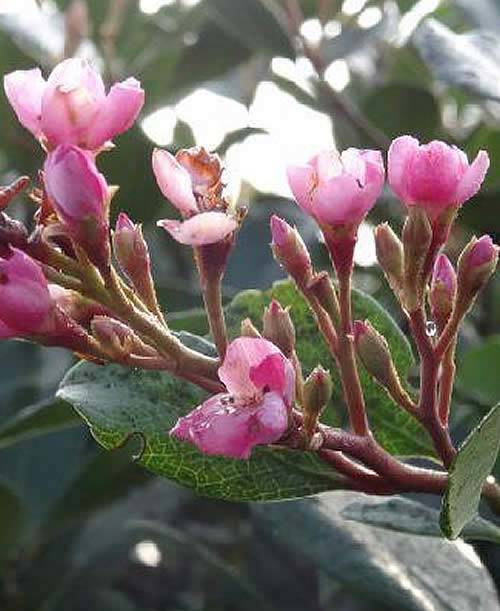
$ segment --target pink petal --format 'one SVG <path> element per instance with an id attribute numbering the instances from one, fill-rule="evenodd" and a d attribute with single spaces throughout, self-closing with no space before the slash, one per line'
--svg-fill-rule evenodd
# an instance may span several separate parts
<path id="1" fill-rule="evenodd" d="M 231 404 L 229 396 L 220 394 L 211 398 L 185 417 L 179 419 L 175 427 L 171 430 L 170 434 L 178 439 L 190 442 L 197 446 L 203 453 L 210 455 L 219 455 L 239 459 L 248 459 L 255 445 L 272 443 L 279 440 L 287 428 L 288 422 L 287 408 L 278 394 L 274 393 L 267 393 L 259 404 Z"/>
<path id="2" fill-rule="evenodd" d="M 46 83 L 42 76 L 40 69 L 36 68 L 31 70 L 21 70 L 13 72 L 4 76 L 4 87 L 6 95 L 20 123 L 32 133 L 37 139 L 41 134 L 41 112 L 42 96 L 46 86 Z"/>
<path id="3" fill-rule="evenodd" d="M 89 61 L 81 58 L 70 58 L 61 62 L 54 68 L 49 76 L 47 83 L 47 90 L 59 88 L 64 92 L 68 92 L 80 88 L 85 88 L 99 103 L 105 100 L 105 87 L 100 73 L 93 68 Z"/>
<path id="4" fill-rule="evenodd" d="M 238 225 L 237 221 L 233 218 L 224 213 L 211 211 L 196 215 L 185 221 L 163 220 L 158 221 L 157 225 L 168 231 L 175 240 L 182 244 L 194 246 L 200 246 L 215 243 L 224 239 L 236 229 Z"/>
<path id="5" fill-rule="evenodd" d="M 112 86 L 108 95 L 101 107 L 93 127 L 89 131 L 87 142 L 88 148 L 94 150 L 102 146 L 105 142 L 126 131 L 133 125 L 144 103 L 145 94 L 138 81 L 134 78 L 129 78 L 122 82 Z"/>
<path id="6" fill-rule="evenodd" d="M 62 62 L 54 69 L 49 77 L 42 101 L 42 128 L 49 145 L 53 148 L 59 144 L 77 144 L 85 148 L 88 132 L 95 124 L 100 109 L 105 100 L 105 93 L 104 86 L 101 76 L 90 65 L 86 60 L 72 58 Z"/>
<path id="7" fill-rule="evenodd" d="M 281 394 L 285 385 L 285 369 L 284 367 L 285 361 L 283 357 L 280 353 L 275 353 L 267 356 L 257 365 L 250 368 L 249 378 L 254 385 L 260 389 L 265 389 L 265 392 L 271 391 L 275 391 Z"/>
<path id="8" fill-rule="evenodd" d="M 326 150 L 328 151 L 323 151 L 318 154 L 309 161 L 309 165 L 315 169 L 318 181 L 321 182 L 326 181 L 343 173 L 343 168 L 342 159 L 337 150 Z"/>
<path id="9" fill-rule="evenodd" d="M 422 145 L 409 162 L 407 168 L 407 183 L 408 195 L 412 201 L 424 206 L 432 216 L 439 214 L 443 209 L 455 203 L 457 186 L 461 178 L 461 172 L 463 168 L 462 160 L 454 148 L 441 141 L 433 141 L 427 144 Z"/>
<path id="10" fill-rule="evenodd" d="M 161 149 L 154 149 L 152 160 L 153 169 L 158 185 L 163 194 L 181 213 L 184 216 L 198 212 L 198 207 L 193 192 L 193 187 L 190 175 L 169 152 Z"/>
<path id="11" fill-rule="evenodd" d="M 461 180 L 458 185 L 456 193 L 456 203 L 460 205 L 475 195 L 479 190 L 484 179 L 490 163 L 489 157 L 486 151 L 481 150 L 471 164 L 466 170 Z"/>
<path id="12" fill-rule="evenodd" d="M 321 224 L 329 225 L 352 224 L 358 223 L 364 217 L 365 199 L 356 179 L 348 174 L 344 174 L 319 185 L 316 193 L 314 209 L 316 219 Z"/>
<path id="13" fill-rule="evenodd" d="M 316 172 L 312 166 L 307 165 L 305 166 L 289 166 L 287 169 L 288 182 L 294 197 L 301 208 L 308 214 L 312 214 L 312 208 L 313 196 L 316 185 Z"/>
<path id="14" fill-rule="evenodd" d="M 0 320 L 0 339 L 9 339 L 18 336 L 18 333 L 9 327 L 4 323 Z"/>
<path id="15" fill-rule="evenodd" d="M 285 359 L 279 350 L 274 344 L 262 338 L 240 337 L 233 341 L 228 347 L 224 361 L 218 372 L 220 380 L 223 382 L 230 393 L 236 396 L 252 396 L 261 388 L 251 380 L 251 370 L 257 367 L 271 355 L 277 355 Z M 262 371 L 259 375 L 262 381 Z"/>
<path id="16" fill-rule="evenodd" d="M 456 289 L 457 281 L 455 269 L 446 255 L 440 254 L 437 258 L 433 268 L 432 281 L 433 285 L 438 282 L 442 283 L 449 293 L 450 295 L 454 295 Z"/>
<path id="17" fill-rule="evenodd" d="M 391 144 L 388 153 L 388 180 L 391 187 L 395 194 L 406 204 L 411 203 L 407 189 L 407 178 L 408 166 L 413 156 L 419 150 L 419 142 L 415 138 L 408 136 L 402 136 L 395 139 Z"/>

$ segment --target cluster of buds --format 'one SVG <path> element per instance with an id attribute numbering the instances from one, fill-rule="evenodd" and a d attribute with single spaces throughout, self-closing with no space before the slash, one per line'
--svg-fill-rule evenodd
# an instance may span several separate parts
<path id="1" fill-rule="evenodd" d="M 22 337 L 48 345 L 64 346 L 95 362 L 163 370 L 194 383 L 211 393 L 209 398 L 177 422 L 170 435 L 193 444 L 205 453 L 246 460 L 257 445 L 275 444 L 315 452 L 333 463 L 358 490 L 362 481 L 381 490 L 394 489 L 395 480 L 384 472 L 395 463 L 373 439 L 358 370 L 358 361 L 397 404 L 428 428 L 446 467 L 455 452 L 446 431 L 453 372 L 452 359 L 459 325 L 498 264 L 498 248 L 488 236 L 472 239 L 458 260 L 457 271 L 442 251 L 459 208 L 479 190 L 490 161 L 482 151 L 471 164 L 460 150 L 437 141 L 423 146 L 406 135 L 393 141 L 388 154 L 388 184 L 406 207 L 407 215 L 401 238 L 385 223 L 375 228 L 376 256 L 407 317 L 422 361 L 420 398 L 414 398 L 398 375 L 388 342 L 369 321 L 353 321 L 351 298 L 354 247 L 360 225 L 379 197 L 386 181 L 381 151 L 351 149 L 318 153 L 308 164 L 288 168 L 289 185 L 300 208 L 318 222 L 336 274 L 336 283 L 328 272 L 315 270 L 309 253 L 298 231 L 276 215 L 271 218 L 272 249 L 278 262 L 285 268 L 308 303 L 338 371 L 352 432 L 346 437 L 321 423 L 321 416 L 330 403 L 333 389 L 330 374 L 322 365 L 303 373 L 291 311 L 273 300 L 263 312 L 261 331 L 257 321 L 243 320 L 240 336 L 229 343 L 221 297 L 221 285 L 229 255 L 246 212 L 234 208 L 224 195 L 223 168 L 219 157 L 198 146 L 175 154 L 157 149 L 152 152 L 152 166 L 160 190 L 180 214 L 181 220 L 164 219 L 157 222 L 174 240 L 192 249 L 217 357 L 209 357 L 183 345 L 170 328 L 157 300 L 148 247 L 140 226 L 121 212 L 112 231 L 110 227 L 110 208 L 115 191 L 97 167 L 98 155 L 111 149 L 111 140 L 132 126 L 145 100 L 139 83 L 132 77 L 106 90 L 100 76 L 87 62 L 70 58 L 56 67 L 46 82 L 38 69 L 11 73 L 4 78 L 5 92 L 21 123 L 39 140 L 45 155 L 40 185 L 30 196 L 38 205 L 33 233 L 6 215 L 5 207 L 29 182 L 25 176 L 0 192 L 0 338 Z M 433 338 L 425 331 L 431 321 L 438 333 Z M 433 321 L 426 320 L 428 307 Z"/>

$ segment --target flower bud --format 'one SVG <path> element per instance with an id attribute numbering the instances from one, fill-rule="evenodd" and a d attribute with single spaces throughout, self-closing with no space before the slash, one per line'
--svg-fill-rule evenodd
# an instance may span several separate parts
<path id="1" fill-rule="evenodd" d="M 437 258 L 434 266 L 429 294 L 429 301 L 431 308 L 432 315 L 439 327 L 443 328 L 452 312 L 455 302 L 457 287 L 457 282 L 456 273 L 451 263 L 446 255 L 442 254 Z"/>
<path id="2" fill-rule="evenodd" d="M 281 349 L 285 356 L 289 357 L 294 353 L 296 338 L 294 325 L 289 313 L 289 308 L 283 308 L 277 300 L 273 300 L 265 310 L 263 316 L 263 336 Z"/>
<path id="3" fill-rule="evenodd" d="M 369 321 L 362 321 L 356 320 L 353 325 L 354 333 L 354 339 L 357 353 L 367 372 L 397 400 L 405 404 L 412 402 L 402 385 L 395 367 L 387 340 L 373 327 Z"/>
<path id="4" fill-rule="evenodd" d="M 307 285 L 311 279 L 313 274 L 311 259 L 308 250 L 296 228 L 293 228 L 280 217 L 273 215 L 270 222 L 271 226 L 272 240 L 271 246 L 275 257 L 279 262 L 288 272 L 299 286 Z"/>
<path id="5" fill-rule="evenodd" d="M 308 440 L 312 440 L 319 418 L 330 400 L 332 393 L 332 381 L 329 372 L 324 369 L 320 366 L 317 366 L 304 382 L 303 393 L 304 429 Z"/>
<path id="6" fill-rule="evenodd" d="M 387 223 L 382 223 L 375 228 L 375 235 L 376 253 L 378 261 L 384 272 L 388 282 L 395 293 L 400 294 L 403 286 L 404 264 L 404 258 L 402 242 Z"/>
<path id="7" fill-rule="evenodd" d="M 53 309 L 53 303 L 48 288 L 47 282 L 39 265 L 27 255 L 19 250 L 12 248 L 5 257 L 0 258 L 0 338 L 30 336 L 41 333 L 48 329 Z"/>
<path id="8" fill-rule="evenodd" d="M 261 338 L 262 336 L 258 329 L 254 325 L 250 318 L 245 318 L 241 323 L 241 330 L 240 335 L 243 337 Z"/>
<path id="9" fill-rule="evenodd" d="M 416 207 L 409 208 L 409 214 L 403 229 L 404 269 L 404 303 L 407 310 L 411 312 L 417 309 L 422 304 L 426 282 L 425 271 L 426 260 L 431 245 L 433 233 L 431 225 L 427 216 L 423 209 Z"/>
<path id="10" fill-rule="evenodd" d="M 133 353 L 140 356 L 152 356 L 156 355 L 156 351 L 151 347 L 144 344 L 140 338 L 125 324 L 115 319 L 105 316 L 95 316 L 91 323 L 91 329 L 93 334 L 107 354 L 114 360 L 120 362 L 126 362 L 129 356 Z"/>
<path id="11" fill-rule="evenodd" d="M 318 300 L 320 304 L 330 317 L 335 326 L 340 325 L 340 309 L 338 300 L 332 280 L 327 272 L 324 271 L 319 273 L 315 274 L 308 286 L 308 288 Z"/>
<path id="12" fill-rule="evenodd" d="M 458 261 L 457 270 L 457 309 L 459 314 L 464 315 L 473 304 L 477 295 L 487 282 L 495 270 L 498 262 L 499 252 L 499 247 L 494 244 L 490 236 L 485 235 L 478 239 L 474 237 L 464 249 Z"/>
<path id="13" fill-rule="evenodd" d="M 59 218 L 65 226 L 73 240 L 84 250 L 91 261 L 99 267 L 109 263 L 108 225 L 108 214 L 111 192 L 103 175 L 98 172 L 92 156 L 75 146 L 61 145 L 48 155 L 44 168 L 44 180 L 46 189 Z"/>
<path id="14" fill-rule="evenodd" d="M 123 272 L 129 279 L 140 296 L 152 311 L 157 311 L 158 307 L 155 289 L 153 279 L 151 273 L 151 266 L 148 246 L 143 236 L 141 226 L 134 224 L 126 214 L 121 212 L 118 216 L 113 237 L 113 248 L 115 256 Z"/>

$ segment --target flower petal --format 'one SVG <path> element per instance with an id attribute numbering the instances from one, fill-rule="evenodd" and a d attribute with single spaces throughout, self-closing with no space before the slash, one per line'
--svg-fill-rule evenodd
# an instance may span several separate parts
<path id="1" fill-rule="evenodd" d="M 187 220 L 182 222 L 168 219 L 158 221 L 157 225 L 163 228 L 170 233 L 173 238 L 180 243 L 193 246 L 200 246 L 215 243 L 224 239 L 236 229 L 238 225 L 237 221 L 232 217 L 224 213 L 211 211 L 196 215 Z"/>
<path id="2" fill-rule="evenodd" d="M 313 167 L 309 165 L 303 166 L 288 166 L 287 171 L 288 183 L 295 199 L 301 208 L 308 214 L 312 214 L 312 210 L 313 196 L 316 184 L 316 172 Z"/>
<path id="3" fill-rule="evenodd" d="M 272 343 L 262 338 L 240 337 L 233 341 L 228 347 L 224 361 L 218 372 L 220 380 L 224 383 L 229 392 L 233 395 L 247 397 L 252 396 L 263 387 L 253 382 L 251 378 L 251 370 L 258 367 L 271 355 L 279 355 L 284 358 L 278 348 Z M 258 382 L 262 381 L 264 374 L 261 370 L 258 374 Z"/>
<path id="4" fill-rule="evenodd" d="M 105 142 L 126 131 L 133 125 L 144 103 L 145 94 L 138 81 L 134 78 L 129 78 L 122 82 L 112 86 L 107 96 L 100 109 L 96 119 L 88 134 L 87 141 L 88 148 L 94 150 L 102 146 Z"/>
<path id="5" fill-rule="evenodd" d="M 281 397 L 276 393 L 267 393 L 261 402 L 255 405 L 237 404 L 233 405 L 227 395 L 220 394 L 211 398 L 186 416 L 180 419 L 169 434 L 180 440 L 191 442 L 195 445 L 204 453 L 210 455 L 219 455 L 239 459 L 248 459 L 255 445 L 272 443 L 280 439 L 288 426 L 288 418 L 287 409 Z"/>
<path id="6" fill-rule="evenodd" d="M 488 169 L 490 162 L 487 151 L 481 150 L 465 172 L 457 188 L 456 195 L 456 203 L 461 205 L 466 201 L 471 198 L 479 191 Z"/>
<path id="7" fill-rule="evenodd" d="M 32 133 L 37 139 L 41 134 L 41 114 L 42 98 L 46 83 L 39 68 L 29 70 L 19 70 L 11 73 L 4 76 L 4 87 L 6 95 L 20 123 Z"/>
<path id="8" fill-rule="evenodd" d="M 419 141 L 413 137 L 407 136 L 402 136 L 395 139 L 391 144 L 388 153 L 388 180 L 391 187 L 395 194 L 406 204 L 410 204 L 407 186 L 407 178 L 408 166 L 413 156 L 419 150 Z"/>
<path id="9" fill-rule="evenodd" d="M 160 149 L 154 149 L 152 159 L 153 170 L 159 187 L 163 194 L 181 213 L 184 216 L 198 212 L 198 206 L 193 192 L 193 188 L 191 178 L 186 169 L 179 164 L 175 157 L 167 151 Z"/>

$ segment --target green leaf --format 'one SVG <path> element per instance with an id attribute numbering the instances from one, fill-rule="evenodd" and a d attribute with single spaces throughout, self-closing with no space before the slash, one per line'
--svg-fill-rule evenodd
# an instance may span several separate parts
<path id="1" fill-rule="evenodd" d="M 89 426 L 94 437 L 104 448 L 111 449 L 121 446 L 133 435 L 139 434 L 143 441 L 143 449 L 137 462 L 154 473 L 171 479 L 191 488 L 203 495 L 232 500 L 271 500 L 295 498 L 342 486 L 342 478 L 312 454 L 277 448 L 258 448 L 247 462 L 203 455 L 194 446 L 169 438 L 168 432 L 179 418 L 204 400 L 204 394 L 196 387 L 159 372 L 133 371 L 112 365 L 103 367 L 83 362 L 73 368 L 62 381 L 58 396 L 72 404 Z"/>
<path id="2" fill-rule="evenodd" d="M 494 404 L 500 400 L 500 377 L 498 374 L 498 366 L 500 362 L 500 335 L 490 337 L 480 345 L 467 351 L 459 361 L 458 370 L 458 382 L 468 393 L 473 395 L 486 405 Z"/>
<path id="3" fill-rule="evenodd" d="M 500 83 L 498 79 L 498 62 L 500 58 L 500 44 L 497 36 L 489 32 L 479 31 L 474 31 L 464 34 L 456 34 L 445 26 L 434 19 L 427 19 L 418 29 L 413 37 L 413 41 L 417 47 L 423 59 L 432 70 L 436 78 L 450 85 L 462 88 L 482 98 L 500 101 Z"/>
<path id="4" fill-rule="evenodd" d="M 249 316 L 256 326 L 260 326 L 264 308 L 275 298 L 284 306 L 290 306 L 290 312 L 296 328 L 298 353 L 306 374 L 319 363 L 330 369 L 333 375 L 336 392 L 333 397 L 331 414 L 335 414 L 334 421 L 338 422 L 341 384 L 335 369 L 335 365 L 326 344 L 320 338 L 316 325 L 307 305 L 292 283 L 287 281 L 277 283 L 269 290 L 263 292 L 254 290 L 242 292 L 233 300 L 228 310 L 229 323 L 234 336 L 238 333 L 240 321 Z M 365 371 L 361 370 L 360 374 L 365 395 L 370 423 L 377 439 L 391 454 L 404 455 L 434 455 L 431 442 L 426 433 L 414 419 L 392 402 L 387 395 L 368 375 Z M 385 335 L 391 349 L 396 367 L 402 380 L 406 379 L 413 360 L 411 348 L 407 340 L 392 318 L 374 299 L 359 291 L 353 291 L 353 308 L 355 319 L 369 319 L 378 331 Z"/>
<path id="5" fill-rule="evenodd" d="M 9 419 L 1 423 L 0 428 L 0 449 L 4 448 L 17 443 L 21 441 L 56 431 L 77 426 L 80 424 L 80 420 L 68 404 L 62 401 L 51 399 L 22 409 Z"/>
<path id="6" fill-rule="evenodd" d="M 440 125 L 440 109 L 433 95 L 428 91 L 422 88 L 408 85 L 396 84 L 389 84 L 378 88 L 370 92 L 368 96 L 363 99 L 362 107 L 367 117 L 390 138 L 395 138 L 401 134 L 410 133 L 421 140 L 428 141 L 434 138 Z M 413 110 L 418 107 L 418 114 Z M 389 114 L 388 108 L 392 109 Z"/>
<path id="7" fill-rule="evenodd" d="M 473 609 L 497 609 L 498 601 L 494 585 L 487 571 L 477 557 L 467 558 L 459 546 L 433 537 L 417 537 L 395 532 L 382 532 L 377 528 L 346 520 L 341 517 L 345 507 L 359 501 L 376 504 L 379 500 L 354 493 L 340 491 L 290 503 L 275 503 L 264 506 L 253 506 L 252 511 L 267 534 L 284 548 L 284 553 L 311 563 L 324 574 L 369 601 L 369 609 L 396 609 L 400 611 L 421 611 L 438 610 L 469 611 Z"/>
<path id="8" fill-rule="evenodd" d="M 443 499 L 440 522 L 442 530 L 446 537 L 453 539 L 457 538 L 466 524 L 476 515 L 480 501 L 482 488 L 486 478 L 490 475 L 496 460 L 500 446 L 500 405 L 498 403 L 469 435 L 460 448 L 450 469 L 448 485 Z"/>
<path id="9" fill-rule="evenodd" d="M 4 484 L 0 482 L 0 569 L 2 569 L 4 564 L 8 559 L 11 552 L 19 541 L 24 525 L 24 512 L 22 504 L 19 498 Z"/>
<path id="10" fill-rule="evenodd" d="M 356 501 L 346 506 L 341 513 L 343 518 L 393 531 L 422 536 L 442 537 L 439 521 L 439 511 L 415 501 L 401 497 L 394 497 L 389 500 L 377 502 Z M 465 540 L 482 540 L 500 543 L 500 527 L 491 522 L 480 517 L 475 517 L 464 528 L 461 535 Z"/>
<path id="11" fill-rule="evenodd" d="M 209 14 L 216 23 L 231 36 L 252 50 L 258 52 L 267 51 L 277 55 L 294 58 L 295 52 L 287 32 L 283 14 L 279 6 L 272 0 L 245 0 L 245 2 L 234 2 L 234 0 L 205 0 Z"/>

